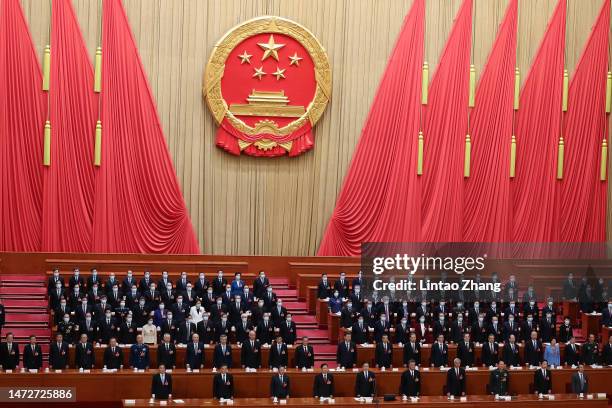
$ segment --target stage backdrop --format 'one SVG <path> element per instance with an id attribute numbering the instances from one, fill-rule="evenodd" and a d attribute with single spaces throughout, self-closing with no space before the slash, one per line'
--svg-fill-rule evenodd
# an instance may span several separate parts
<path id="1" fill-rule="evenodd" d="M 163 128 L 195 230 L 205 253 L 226 254 L 313 255 L 317 249 L 333 209 L 362 127 L 390 53 L 413 0 L 183 0 L 163 1 L 123 0 L 157 104 Z M 317 143 L 313 151 L 292 159 L 284 158 L 269 160 L 230 156 L 214 146 L 215 125 L 200 94 L 205 63 L 214 44 L 229 28 L 247 19 L 266 14 L 290 18 L 309 28 L 319 39 L 329 53 L 334 80 L 331 104 L 317 127 Z M 524 80 L 557 1 L 553 0 L 518 0 L 518 63 Z M 425 57 L 433 74 L 461 1 L 457 0 L 425 0 Z M 509 0 L 474 0 L 473 14 L 475 43 L 473 60 L 480 75 Z M 567 68 L 572 74 L 601 5 L 601 0 L 568 0 L 567 19 Z M 40 58 L 48 41 L 50 15 L 47 0 L 21 0 Z M 72 0 L 92 61 L 97 43 L 97 27 L 100 9 L 96 0 Z"/>

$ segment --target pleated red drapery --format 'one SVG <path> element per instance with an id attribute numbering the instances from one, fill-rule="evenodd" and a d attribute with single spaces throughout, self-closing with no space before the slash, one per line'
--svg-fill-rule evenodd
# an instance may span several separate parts
<path id="1" fill-rule="evenodd" d="M 524 84 L 520 98 L 520 108 L 517 113 L 516 135 L 517 144 L 516 176 L 512 182 L 512 195 L 514 216 L 513 229 L 513 242 L 555 242 L 559 240 L 559 197 L 556 178 L 557 170 L 557 148 L 561 130 L 561 122 L 566 13 L 566 0 L 560 0 L 557 6 Z"/>
<path id="2" fill-rule="evenodd" d="M 462 241 L 463 228 L 464 177 L 463 173 L 469 90 L 469 79 L 472 21 L 472 0 L 464 0 L 460 9 L 431 83 L 424 124 L 424 161 L 422 181 L 422 239 L 426 242 L 453 241 L 458 242 Z"/>
<path id="3" fill-rule="evenodd" d="M 507 242 L 511 241 L 512 211 L 510 197 L 510 180 L 509 175 L 510 149 L 513 121 L 514 79 L 516 57 L 518 0 L 511 0 L 499 29 L 492 49 L 481 75 L 476 92 L 476 104 L 470 116 L 472 148 L 471 174 L 465 181 L 463 240 L 469 242 Z"/>
<path id="4" fill-rule="evenodd" d="M 605 242 L 606 199 L 607 181 L 600 181 L 601 146 L 603 138 L 606 137 L 605 89 L 608 61 L 610 6 L 609 1 L 605 0 L 577 66 L 570 85 L 567 116 L 565 123 L 565 170 L 564 178 L 560 185 L 561 192 L 560 205 L 561 240 L 567 242 Z"/>
<path id="5" fill-rule="evenodd" d="M 167 147 L 150 88 L 122 5 L 120 0 L 104 0 L 103 5 L 103 33 L 102 108 L 101 115 L 103 131 L 102 142 L 102 162 L 96 177 L 93 247 L 94 252 L 159 253 L 199 253 L 198 245 Z"/>
<path id="6" fill-rule="evenodd" d="M 87 252 L 91 250 L 94 196 L 93 140 L 97 116 L 97 97 L 93 91 L 93 69 L 70 0 L 52 0 L 51 40 L 52 56 L 49 97 L 50 101 L 50 120 L 52 128 L 51 165 L 44 170 L 43 214 L 42 219 L 42 250 L 60 252 Z"/>
<path id="7" fill-rule="evenodd" d="M 19 0 L 0 0 L 0 186 L 0 251 L 39 251 L 41 244 L 41 222 L 43 177 L 42 172 L 43 133 L 46 109 L 46 96 L 42 91 L 42 73 L 22 9 Z"/>
<path id="8" fill-rule="evenodd" d="M 360 253 L 360 243 L 370 241 L 418 241 L 420 237 L 420 203 L 413 198 L 419 196 L 419 181 L 416 175 L 417 149 L 424 38 L 424 0 L 415 0 L 406 18 L 374 100 L 335 208 L 317 255 L 356 255 Z"/>

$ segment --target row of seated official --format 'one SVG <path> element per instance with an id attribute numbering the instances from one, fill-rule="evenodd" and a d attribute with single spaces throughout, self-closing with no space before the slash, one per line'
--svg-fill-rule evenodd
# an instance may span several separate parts
<path id="1" fill-rule="evenodd" d="M 444 389 L 447 396 L 451 397 L 461 397 L 466 395 L 466 387 L 467 375 L 459 359 L 455 359 L 452 367 L 448 369 Z M 422 378 L 415 361 L 411 360 L 406 370 L 402 373 L 398 393 L 403 397 L 420 397 Z M 511 374 L 503 361 L 499 361 L 495 369 L 490 371 L 487 392 L 492 395 L 501 396 L 509 396 L 509 385 L 511 381 Z M 375 397 L 377 382 L 376 373 L 370 370 L 368 363 L 364 363 L 355 377 L 354 397 Z M 218 399 L 234 399 L 234 379 L 227 366 L 223 365 L 215 375 L 213 381 L 213 398 Z M 330 371 L 326 363 L 321 365 L 320 372 L 314 377 L 312 396 L 316 398 L 333 398 L 335 389 L 334 375 Z M 151 397 L 155 399 L 165 399 L 172 398 L 172 390 L 173 386 L 171 374 L 167 373 L 165 365 L 160 365 L 158 373 L 153 376 L 151 388 Z M 270 381 L 270 397 L 277 399 L 288 399 L 291 394 L 291 382 L 285 367 L 281 365 Z M 545 359 L 534 372 L 532 387 L 534 394 L 552 394 L 552 372 Z M 572 392 L 578 395 L 583 395 L 589 393 L 589 379 L 584 370 L 584 365 L 580 364 L 576 372 L 572 375 L 571 384 Z"/>

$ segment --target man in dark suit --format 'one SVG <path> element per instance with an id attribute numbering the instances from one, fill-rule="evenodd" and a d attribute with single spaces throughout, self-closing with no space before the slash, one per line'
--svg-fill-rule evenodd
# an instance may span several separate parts
<path id="1" fill-rule="evenodd" d="M 154 375 L 152 379 L 151 392 L 151 398 L 155 399 L 166 400 L 172 398 L 172 379 L 171 375 L 166 373 L 166 368 L 163 364 L 158 367 L 158 373 Z"/>
<path id="2" fill-rule="evenodd" d="M 256 334 L 254 330 L 250 330 L 248 336 L 249 336 L 248 340 L 244 341 L 241 348 L 241 364 L 242 368 L 247 368 L 256 369 L 261 368 L 261 345 L 260 341 L 256 338 Z"/>
<path id="3" fill-rule="evenodd" d="M 318 299 L 324 299 L 329 298 L 331 290 L 331 286 L 328 280 L 327 276 L 328 275 L 324 273 L 322 276 L 317 288 L 317 295 Z"/>
<path id="4" fill-rule="evenodd" d="M 285 321 L 279 327 L 280 335 L 282 336 L 285 343 L 292 345 L 296 342 L 297 336 L 297 328 L 295 322 L 294 322 L 290 313 L 287 314 Z"/>
<path id="5" fill-rule="evenodd" d="M 418 366 L 420 363 L 421 357 L 420 348 L 420 343 L 416 341 L 416 334 L 411 332 L 408 342 L 405 343 L 403 357 L 404 367 L 407 367 L 410 361 L 410 360 L 414 360 Z"/>
<path id="6" fill-rule="evenodd" d="M 569 300 L 575 301 L 577 297 L 578 288 L 576 282 L 574 282 L 572 273 L 568 273 L 568 278 L 563 284 L 562 296 L 563 300 Z"/>
<path id="7" fill-rule="evenodd" d="M 191 282 L 190 281 L 187 276 L 187 274 L 185 271 L 181 272 L 181 276 L 177 280 L 175 284 L 175 288 L 177 292 L 182 292 L 186 291 L 187 287 L 187 284 Z"/>
<path id="8" fill-rule="evenodd" d="M 164 333 L 162 342 L 159 345 L 157 349 L 157 360 L 158 366 L 161 364 L 173 370 L 176 366 L 176 349 L 175 345 L 171 341 L 171 335 L 168 333 Z"/>
<path id="9" fill-rule="evenodd" d="M 129 270 L 128 270 L 126 276 L 122 282 L 121 288 L 123 293 L 126 294 L 130 291 L 134 284 L 137 288 L 138 283 L 136 279 L 133 275 L 133 271 Z"/>
<path id="10" fill-rule="evenodd" d="M 463 336 L 463 340 L 457 344 L 457 356 L 461 361 L 461 365 L 464 367 L 469 366 L 473 366 L 475 361 L 474 356 L 474 345 L 470 338 L 470 334 L 466 332 Z"/>
<path id="11" fill-rule="evenodd" d="M 226 335 L 222 335 L 220 338 L 220 342 L 215 347 L 213 354 L 213 366 L 218 369 L 224 364 L 229 367 L 232 367 L 232 349 L 230 344 L 228 344 Z"/>
<path id="12" fill-rule="evenodd" d="M 79 334 L 86 334 L 91 341 L 95 341 L 95 340 L 99 339 L 99 328 L 97 322 L 92 317 L 91 312 L 88 312 L 84 319 L 80 322 L 79 327 Z"/>
<path id="13" fill-rule="evenodd" d="M 270 347 L 269 354 L 269 368 L 277 368 L 288 365 L 288 355 L 287 344 L 283 342 L 283 338 L 280 336 L 278 336 L 275 343 Z"/>
<path id="14" fill-rule="evenodd" d="M 183 344 L 188 344 L 191 340 L 194 333 L 196 333 L 196 325 L 192 323 L 191 316 L 187 316 L 184 322 L 179 325 L 177 329 L 177 333 L 176 338 L 178 343 Z"/>
<path id="15" fill-rule="evenodd" d="M 499 351 L 498 349 L 498 345 L 495 341 L 495 337 L 494 334 L 489 334 L 487 342 L 483 344 L 482 349 L 482 362 L 483 366 L 496 366 L 498 362 L 498 355 Z"/>
<path id="16" fill-rule="evenodd" d="M 336 360 L 338 367 L 352 369 L 356 363 L 357 359 L 357 351 L 356 346 L 351 340 L 351 333 L 346 333 L 344 337 L 344 341 L 338 344 L 337 349 Z"/>
<path id="17" fill-rule="evenodd" d="M 416 364 L 415 360 L 410 360 L 408 364 L 408 369 L 402 374 L 399 391 L 400 395 L 408 397 L 418 397 L 420 394 L 420 374 L 418 370 L 416 370 Z"/>
<path id="18" fill-rule="evenodd" d="M 19 363 L 20 353 L 18 344 L 14 342 L 14 338 L 12 333 L 8 332 L 6 335 L 6 341 L 0 344 L 0 370 L 15 370 Z"/>
<path id="19" fill-rule="evenodd" d="M 205 313 L 202 317 L 201 321 L 197 323 L 196 328 L 197 333 L 200 335 L 201 342 L 205 344 L 213 344 L 216 338 L 216 327 L 214 323 L 210 318 L 208 313 Z"/>
<path id="20" fill-rule="evenodd" d="M 588 394 L 588 378 L 584 372 L 584 365 L 580 364 L 578 367 L 578 371 L 572 375 L 572 392 L 575 394 Z"/>
<path id="21" fill-rule="evenodd" d="M 490 372 L 489 385 L 489 393 L 492 395 L 497 395 L 504 396 L 508 395 L 509 379 L 509 373 L 507 369 L 503 360 L 500 360 L 498 364 L 496 369 Z"/>
<path id="22" fill-rule="evenodd" d="M 352 326 L 351 331 L 353 341 L 357 344 L 362 344 L 367 343 L 368 333 L 368 327 L 365 323 L 363 316 L 359 316 L 356 323 Z"/>
<path id="23" fill-rule="evenodd" d="M 58 370 L 68 369 L 68 343 L 64 342 L 62 334 L 58 333 L 56 336 L 56 341 L 51 343 L 49 353 L 49 365 L 51 369 Z"/>
<path id="24" fill-rule="evenodd" d="M 504 345 L 503 354 L 503 359 L 506 365 L 511 367 L 516 366 L 521 366 L 521 360 L 519 352 L 519 348 L 516 342 L 516 338 L 514 334 L 512 334 Z"/>
<path id="25" fill-rule="evenodd" d="M 274 334 L 274 326 L 270 319 L 269 314 L 265 313 L 263 316 L 262 321 L 259 322 L 256 329 L 257 337 L 262 344 L 270 344 L 273 342 Z"/>
<path id="26" fill-rule="evenodd" d="M 453 368 L 449 369 L 447 373 L 447 396 L 451 396 L 457 397 L 466 395 L 466 383 L 465 379 L 466 377 L 464 369 L 460 367 L 461 361 L 456 357 L 453 362 L 454 365 Z"/>
<path id="27" fill-rule="evenodd" d="M 349 283 L 344 272 L 341 272 L 339 278 L 334 284 L 334 290 L 338 291 L 341 298 L 348 298 L 349 294 Z"/>
<path id="28" fill-rule="evenodd" d="M 434 367 L 448 366 L 448 347 L 444 340 L 444 336 L 440 334 L 438 337 L 436 342 L 431 346 L 430 365 Z"/>
<path id="29" fill-rule="evenodd" d="M 534 389 L 536 394 L 548 394 L 552 393 L 552 379 L 551 370 L 547 369 L 547 361 L 543 360 L 540 366 L 540 369 L 537 369 L 534 374 Z"/>
<path id="30" fill-rule="evenodd" d="M 334 390 L 334 380 L 333 376 L 329 372 L 328 366 L 325 362 L 321 366 L 321 372 L 315 376 L 313 386 L 313 398 L 333 398 Z"/>
<path id="31" fill-rule="evenodd" d="M 108 344 L 111 338 L 115 336 L 117 331 L 117 326 L 115 318 L 112 315 L 112 310 L 106 310 L 103 318 L 99 324 L 99 341 L 104 344 Z"/>
<path id="32" fill-rule="evenodd" d="M 131 316 L 128 316 L 126 320 L 119 328 L 119 341 L 123 344 L 134 344 L 136 339 L 137 331 L 137 327 L 133 321 Z"/>
<path id="33" fill-rule="evenodd" d="M 295 353 L 296 368 L 300 369 L 305 368 L 309 369 L 314 367 L 315 356 L 313 347 L 309 343 L 309 339 L 305 335 L 302 339 L 302 345 L 296 346 Z"/>
<path id="34" fill-rule="evenodd" d="M 253 288 L 254 296 L 258 298 L 262 298 L 265 296 L 267 287 L 270 285 L 269 280 L 265 275 L 265 271 L 261 270 L 257 279 L 256 278 L 253 284 Z"/>
<path id="35" fill-rule="evenodd" d="M 80 341 L 75 347 L 75 367 L 79 369 L 90 369 L 94 368 L 95 364 L 95 358 L 93 346 L 88 340 L 88 336 L 85 334 L 80 335 Z"/>
<path id="36" fill-rule="evenodd" d="M 84 280 L 81 275 L 80 277 L 80 271 L 78 267 L 73 270 L 73 274 L 69 280 L 69 285 L 70 289 L 72 289 L 76 286 L 78 286 L 82 288 L 84 288 Z"/>
<path id="37" fill-rule="evenodd" d="M 103 359 L 103 366 L 108 369 L 116 369 L 118 370 L 123 368 L 123 353 L 121 348 L 117 344 L 117 340 L 115 337 L 111 337 L 109 342 L 109 346 L 105 349 Z"/>
<path id="38" fill-rule="evenodd" d="M 226 365 L 222 365 L 219 369 L 219 372 L 214 376 L 213 381 L 213 398 L 218 399 L 233 399 L 234 393 L 234 385 L 233 376 L 228 373 L 228 368 Z"/>
<path id="39" fill-rule="evenodd" d="M 36 340 L 36 336 L 30 334 L 30 343 L 24 346 L 23 353 L 23 365 L 26 370 L 30 370 L 34 369 L 38 370 L 42 368 L 42 351 L 41 346 L 37 344 Z"/>
<path id="40" fill-rule="evenodd" d="M 362 371 L 359 372 L 356 377 L 355 388 L 355 397 L 374 397 L 376 393 L 376 381 L 375 374 L 369 370 L 369 365 L 367 362 L 362 365 Z"/>
<path id="41" fill-rule="evenodd" d="M 612 365 L 612 335 L 608 337 L 608 341 L 604 346 L 602 350 L 602 365 Z"/>
<path id="42" fill-rule="evenodd" d="M 565 347 L 565 364 L 572 366 L 573 365 L 578 365 L 580 361 L 580 351 L 578 346 L 575 342 L 575 338 L 573 335 L 568 342 Z"/>
<path id="43" fill-rule="evenodd" d="M 49 309 L 55 310 L 59 308 L 62 299 L 65 299 L 66 297 L 65 291 L 62 283 L 58 282 L 54 288 L 50 289 L 48 296 L 49 298 Z"/>
<path id="44" fill-rule="evenodd" d="M 60 275 L 60 271 L 58 268 L 54 268 L 53 273 L 48 279 L 47 286 L 47 291 L 50 295 L 51 291 L 55 290 L 56 286 L 57 283 L 61 284 L 62 289 L 65 285 L 64 278 Z"/>
<path id="45" fill-rule="evenodd" d="M 150 285 L 153 281 L 152 279 L 149 271 L 145 271 L 144 274 L 143 278 L 139 281 L 138 288 L 139 291 L 142 292 L 146 291 L 150 286 Z M 160 285 L 159 282 L 157 287 L 158 287 L 160 291 L 162 291 L 166 289 L 166 285 Z"/>
<path id="46" fill-rule="evenodd" d="M 199 369 L 204 368 L 204 348 L 203 344 L 199 342 L 199 336 L 197 333 L 192 335 L 192 341 L 188 343 L 186 352 L 185 361 L 185 365 L 186 369 Z"/>
<path id="47" fill-rule="evenodd" d="M 212 282 L 213 292 L 215 296 L 221 296 L 225 289 L 227 284 L 227 280 L 223 277 L 223 271 L 219 270 L 217 274 L 217 276 Z"/>
<path id="48" fill-rule="evenodd" d="M 288 376 L 286 374 L 286 369 L 284 366 L 280 366 L 277 375 L 273 375 L 271 381 L 271 397 L 279 399 L 285 399 L 289 398 L 290 392 L 290 384 Z"/>
<path id="49" fill-rule="evenodd" d="M 532 331 L 530 340 L 525 341 L 525 347 L 524 354 L 525 362 L 532 366 L 539 366 L 541 361 L 542 352 L 543 352 L 542 344 L 537 338 L 537 331 Z"/>
<path id="50" fill-rule="evenodd" d="M 375 351 L 375 358 L 376 368 L 380 368 L 384 367 L 387 369 L 392 367 L 393 357 L 393 345 L 389 342 L 387 334 L 382 336 L 382 342 L 377 343 Z"/>

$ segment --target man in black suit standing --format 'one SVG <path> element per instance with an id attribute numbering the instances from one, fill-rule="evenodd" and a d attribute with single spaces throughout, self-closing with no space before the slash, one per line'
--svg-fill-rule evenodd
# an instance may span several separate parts
<path id="1" fill-rule="evenodd" d="M 357 359 L 357 351 L 356 346 L 351 340 L 351 334 L 346 332 L 345 336 L 344 341 L 338 344 L 337 349 L 336 360 L 338 367 L 352 369 L 356 363 Z"/>
<path id="2" fill-rule="evenodd" d="M 14 342 L 13 334 L 9 331 L 6 335 L 6 341 L 0 344 L 0 370 L 15 370 L 19 363 L 19 349 L 18 344 Z"/>
<path id="3" fill-rule="evenodd" d="M 166 369 L 163 364 L 158 367 L 158 373 L 154 375 L 152 379 L 151 392 L 151 398 L 154 399 L 166 400 L 172 398 L 172 379 L 171 375 L 166 373 Z"/>
<path id="4" fill-rule="evenodd" d="M 540 365 L 540 369 L 537 369 L 534 374 L 534 389 L 536 394 L 548 394 L 552 393 L 552 379 L 551 370 L 547 369 L 548 362 L 544 359 Z"/>
<path id="5" fill-rule="evenodd" d="M 412 332 L 410 335 L 409 340 L 404 346 L 404 350 L 403 357 L 404 367 L 408 367 L 410 360 L 414 360 L 418 366 L 420 363 L 420 343 L 416 341 L 416 333 Z"/>
<path id="6" fill-rule="evenodd" d="M 58 268 L 54 268 L 53 273 L 48 279 L 47 286 L 47 291 L 49 295 L 50 293 L 56 289 L 56 284 L 60 284 L 62 289 L 63 287 L 64 289 L 65 283 L 64 278 L 60 275 L 60 271 Z"/>
<path id="7" fill-rule="evenodd" d="M 288 355 L 287 344 L 283 342 L 283 338 L 280 336 L 278 336 L 275 343 L 270 347 L 269 354 L 269 368 L 278 368 L 282 366 L 286 367 L 288 364 Z"/>
<path id="8" fill-rule="evenodd" d="M 458 397 L 466 395 L 466 383 L 465 379 L 466 375 L 464 369 L 460 367 L 462 362 L 456 357 L 453 362 L 454 365 L 453 368 L 449 369 L 447 373 L 447 396 L 451 396 Z"/>
<path id="9" fill-rule="evenodd" d="M 325 299 L 330 297 L 331 287 L 327 277 L 327 274 L 322 274 L 322 275 L 317 288 L 317 295 L 318 299 Z"/>
<path id="10" fill-rule="evenodd" d="M 387 369 L 391 368 L 393 360 L 393 346 L 388 340 L 388 335 L 384 334 L 381 342 L 377 343 L 375 351 L 375 358 L 376 368 L 381 368 L 383 367 Z"/>
<path id="11" fill-rule="evenodd" d="M 88 340 L 87 334 L 81 334 L 79 343 L 75 347 L 75 367 L 79 369 L 90 369 L 94 368 L 95 364 L 95 358 L 93 346 Z"/>
<path id="12" fill-rule="evenodd" d="M 234 385 L 233 376 L 228 373 L 228 368 L 226 365 L 222 365 L 213 380 L 213 397 L 218 400 L 223 399 L 233 399 L 234 391 Z"/>
<path id="13" fill-rule="evenodd" d="M 362 371 L 358 373 L 356 377 L 355 388 L 355 397 L 374 397 L 376 393 L 376 381 L 375 374 L 369 371 L 369 365 L 367 362 L 362 365 Z"/>
<path id="14" fill-rule="evenodd" d="M 290 384 L 288 376 L 286 374 L 286 369 L 284 366 L 280 366 L 277 375 L 273 375 L 271 381 L 271 397 L 278 399 L 285 399 L 289 398 L 290 392 Z"/>
<path id="15" fill-rule="evenodd" d="M 580 353 L 578 345 L 575 342 L 575 338 L 573 335 L 568 342 L 565 347 L 565 364 L 572 366 L 573 365 L 578 365 L 580 361 Z"/>
<path id="16" fill-rule="evenodd" d="M 51 369 L 57 370 L 68 369 L 68 343 L 63 341 L 63 337 L 61 333 L 56 333 L 56 341 L 51 343 L 49 353 L 49 365 Z"/>
<path id="17" fill-rule="evenodd" d="M 508 341 L 504 345 L 503 354 L 503 359 L 507 366 L 513 367 L 514 366 L 521 366 L 521 360 L 519 352 L 519 348 L 516 342 L 516 338 L 514 334 L 510 334 Z"/>
<path id="18" fill-rule="evenodd" d="M 213 292 L 216 297 L 221 295 L 224 291 L 227 284 L 227 280 L 223 277 L 223 271 L 219 270 L 217 274 L 217 277 L 212 281 Z"/>
<path id="19" fill-rule="evenodd" d="M 158 366 L 161 364 L 173 370 L 176 366 L 176 349 L 175 345 L 171 341 L 171 337 L 170 333 L 164 333 L 162 342 L 159 345 L 157 349 L 157 360 Z"/>
<path id="20" fill-rule="evenodd" d="M 542 343 L 538 340 L 537 336 L 537 332 L 535 330 L 531 332 L 531 338 L 525 342 L 525 348 L 524 353 L 525 363 L 527 363 L 531 366 L 539 366 L 541 361 L 542 349 Z"/>
<path id="21" fill-rule="evenodd" d="M 498 362 L 498 354 L 499 352 L 498 345 L 495 341 L 495 336 L 491 333 L 488 337 L 488 341 L 482 345 L 482 366 L 496 366 Z"/>
<path id="22" fill-rule="evenodd" d="M 578 367 L 578 371 L 572 375 L 572 392 L 576 394 L 588 394 L 588 378 L 584 372 L 584 365 L 580 364 Z"/>
<path id="23" fill-rule="evenodd" d="M 248 340 L 244 341 L 241 348 L 241 364 L 242 368 L 247 368 L 256 369 L 261 368 L 261 345 L 260 341 L 256 338 L 256 334 L 254 330 L 250 330 L 248 336 L 249 336 Z"/>
<path id="24" fill-rule="evenodd" d="M 332 374 L 329 373 L 328 365 L 324 362 L 321 366 L 321 373 L 317 374 L 314 379 L 313 390 L 313 398 L 333 398 L 334 390 L 334 380 Z"/>
<path id="25" fill-rule="evenodd" d="M 117 344 L 117 340 L 115 337 L 111 337 L 109 342 L 109 346 L 105 349 L 103 359 L 103 366 L 109 370 L 114 369 L 118 370 L 123 368 L 123 353 L 121 348 Z"/>
<path id="26" fill-rule="evenodd" d="M 610 335 L 608 339 L 608 342 L 603 346 L 602 351 L 602 365 L 612 365 L 612 335 Z"/>
<path id="27" fill-rule="evenodd" d="M 305 335 L 302 339 L 302 345 L 296 346 L 295 355 L 296 367 L 299 369 L 305 368 L 309 369 L 314 367 L 314 360 L 315 356 L 313 347 L 309 343 L 309 339 Z"/>
<path id="28" fill-rule="evenodd" d="M 434 367 L 448 366 L 448 346 L 444 341 L 444 337 L 441 333 L 438 337 L 436 342 L 432 345 L 430 359 L 430 366 Z"/>
<path id="29" fill-rule="evenodd" d="M 203 344 L 199 340 L 199 336 L 197 333 L 192 335 L 192 340 L 187 346 L 186 354 L 185 359 L 185 363 L 186 369 L 190 369 L 197 370 L 204 368 L 204 348 Z"/>
<path id="30" fill-rule="evenodd" d="M 259 299 L 264 297 L 265 296 L 267 287 L 270 285 L 269 280 L 265 275 L 265 271 L 261 270 L 258 277 L 254 282 L 253 284 L 253 288 L 254 296 Z"/>
<path id="31" fill-rule="evenodd" d="M 215 347 L 213 355 L 213 366 L 218 369 L 224 364 L 229 367 L 233 366 L 232 365 L 232 352 L 231 345 L 227 341 L 227 336 L 223 334 L 220 338 L 220 342 Z"/>
<path id="32" fill-rule="evenodd" d="M 38 370 L 42 368 L 42 351 L 41 346 L 37 344 L 36 340 L 36 336 L 30 334 L 30 343 L 24 346 L 23 357 L 23 365 L 26 370 L 30 370 L 34 369 Z"/>
<path id="33" fill-rule="evenodd" d="M 418 397 L 420 394 L 420 374 L 418 370 L 416 370 L 416 364 L 415 360 L 410 360 L 408 365 L 408 369 L 402 374 L 399 392 L 400 395 L 407 397 Z"/>
<path id="34" fill-rule="evenodd" d="M 458 343 L 457 348 L 457 356 L 461 361 L 463 367 L 470 366 L 474 366 L 474 345 L 471 341 L 469 332 L 463 335 L 463 340 Z"/>

